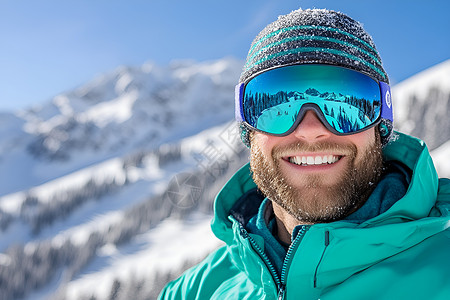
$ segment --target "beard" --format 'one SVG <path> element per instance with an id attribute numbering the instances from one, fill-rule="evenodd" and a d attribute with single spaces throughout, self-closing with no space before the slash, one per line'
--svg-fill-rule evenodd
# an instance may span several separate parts
<path id="1" fill-rule="evenodd" d="M 379 134 L 376 133 L 374 142 L 359 154 L 355 145 L 351 144 L 340 144 L 323 142 L 312 145 L 304 143 L 298 143 L 285 146 L 274 147 L 270 157 L 264 154 L 251 137 L 251 154 L 250 163 L 254 181 L 266 197 L 273 201 L 298 220 L 305 223 L 326 223 L 342 219 L 358 209 L 365 203 L 380 179 L 383 169 L 383 164 L 381 144 Z M 284 153 L 307 152 L 315 152 L 317 151 L 340 151 L 337 153 L 345 153 L 346 159 L 345 171 L 341 175 L 333 184 L 328 183 L 324 174 L 302 174 L 295 183 L 283 174 L 280 167 L 280 160 Z"/>

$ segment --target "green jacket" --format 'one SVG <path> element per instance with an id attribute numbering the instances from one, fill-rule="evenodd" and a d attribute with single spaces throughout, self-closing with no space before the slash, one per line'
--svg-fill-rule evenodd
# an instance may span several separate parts
<path id="1" fill-rule="evenodd" d="M 385 159 L 399 161 L 412 170 L 412 178 L 406 194 L 385 212 L 360 224 L 343 221 L 314 225 L 298 240 L 294 241 L 288 251 L 281 274 L 277 274 L 268 260 L 259 236 L 248 233 L 243 223 L 247 221 L 233 216 L 232 211 L 236 202 L 247 192 L 255 188 L 247 164 L 233 176 L 218 195 L 215 202 L 215 214 L 212 224 L 213 233 L 227 244 L 211 254 L 201 263 L 185 272 L 180 278 L 168 284 L 160 295 L 160 299 L 344 299 L 450 299 L 450 179 L 438 179 L 426 146 L 420 140 L 398 133 L 398 139 L 387 146 L 384 151 Z"/>

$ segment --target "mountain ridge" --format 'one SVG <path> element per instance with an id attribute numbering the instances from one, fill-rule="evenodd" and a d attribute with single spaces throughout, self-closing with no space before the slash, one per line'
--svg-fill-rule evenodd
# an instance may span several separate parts
<path id="1" fill-rule="evenodd" d="M 56 96 L 49 102 L 8 117 L 15 120 L 14 131 L 0 131 L 0 137 L 5 147 L 0 146 L 0 168 L 2 161 L 15 161 L 9 145 L 16 145 L 18 140 L 23 140 L 22 146 L 18 145 L 21 156 L 30 161 L 38 161 L 37 169 L 49 165 L 59 164 L 60 169 L 68 167 L 60 173 L 46 175 L 36 169 L 37 176 L 29 176 L 30 185 L 35 185 L 103 160 L 127 153 L 135 148 L 145 147 L 150 148 L 194 134 L 204 128 L 220 124 L 232 119 L 234 103 L 229 95 L 233 95 L 234 87 L 233 79 L 238 76 L 241 66 L 238 60 L 227 58 L 219 61 L 205 62 L 196 65 L 191 62 L 178 62 L 165 67 L 158 67 L 153 64 L 147 64 L 139 68 L 120 67 L 111 73 L 99 77 L 75 90 Z M 0 196 L 25 188 L 25 184 L 20 185 L 16 184 L 25 179 L 18 176 L 1 177 Z M 80 162 L 72 166 L 74 152 Z M 0 123 L 6 122 L 6 113 Z M 6 163 L 9 169 L 13 169 L 12 164 Z M 193 123 L 192 118 L 196 119 L 199 123 Z M 214 117 L 208 111 L 215 111 Z M 217 102 L 206 101 L 211 98 Z"/>
<path id="2" fill-rule="evenodd" d="M 423 139 L 431 150 L 436 149 L 450 139 L 450 118 L 447 117 L 450 110 L 450 59 L 439 64 L 431 67 L 399 83 L 392 88 L 392 94 L 394 106 L 394 127 L 398 130 Z"/>

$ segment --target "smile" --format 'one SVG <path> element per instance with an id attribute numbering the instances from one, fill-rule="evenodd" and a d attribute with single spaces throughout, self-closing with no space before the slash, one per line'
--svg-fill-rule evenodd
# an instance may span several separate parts
<path id="1" fill-rule="evenodd" d="M 288 158 L 288 161 L 291 163 L 302 166 L 318 165 L 329 164 L 333 164 L 337 162 L 341 158 L 340 156 L 330 155 L 321 155 L 319 156 L 293 156 Z"/>

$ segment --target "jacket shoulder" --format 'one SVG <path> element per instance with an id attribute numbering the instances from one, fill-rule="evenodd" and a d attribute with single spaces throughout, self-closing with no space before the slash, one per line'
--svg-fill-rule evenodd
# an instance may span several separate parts
<path id="1" fill-rule="evenodd" d="M 209 255 L 200 263 L 184 272 L 179 278 L 167 284 L 160 294 L 158 299 L 211 299 L 213 295 L 217 292 L 221 285 L 226 284 L 227 279 L 228 280 L 239 272 L 232 263 L 226 246 L 223 246 Z"/>

